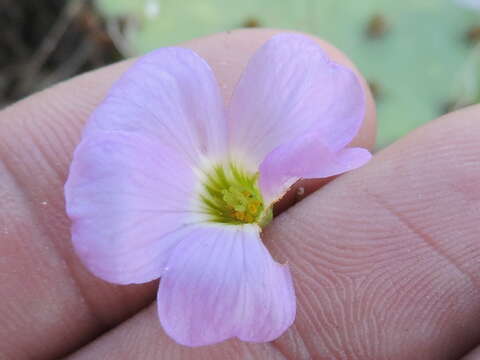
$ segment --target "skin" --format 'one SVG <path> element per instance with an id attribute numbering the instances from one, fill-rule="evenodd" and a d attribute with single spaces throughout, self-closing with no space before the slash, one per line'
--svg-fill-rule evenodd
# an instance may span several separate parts
<path id="1" fill-rule="evenodd" d="M 64 211 L 63 188 L 74 147 L 78 143 L 83 124 L 110 86 L 132 62 L 126 61 L 70 80 L 28 98 L 0 112 L 0 319 L 0 359 L 55 359 L 67 355 L 71 359 L 457 359 L 472 350 L 480 341 L 480 221 L 480 147 L 480 107 L 471 107 L 434 121 L 380 152 L 364 167 L 330 181 L 311 181 L 302 184 L 308 192 L 320 189 L 303 200 L 294 189 L 276 210 L 281 213 L 264 232 L 264 241 L 278 262 L 288 262 L 293 273 L 298 300 L 298 311 L 295 323 L 282 337 L 272 343 L 252 344 L 231 340 L 215 346 L 191 349 L 177 345 L 164 334 L 159 324 L 154 303 L 158 282 L 129 286 L 117 286 L 101 281 L 87 272 L 73 252 L 69 238 L 69 222 Z M 256 48 L 278 31 L 271 30 L 240 30 L 195 40 L 184 45 L 195 50 L 212 65 L 227 100 L 246 62 Z M 356 146 L 372 147 L 375 139 L 375 109 L 369 92 L 362 79 L 367 94 L 368 110 L 362 129 L 354 142 Z M 347 58 L 331 46 L 318 39 L 334 60 L 352 67 Z M 480 359 L 478 352 L 467 359 Z"/>

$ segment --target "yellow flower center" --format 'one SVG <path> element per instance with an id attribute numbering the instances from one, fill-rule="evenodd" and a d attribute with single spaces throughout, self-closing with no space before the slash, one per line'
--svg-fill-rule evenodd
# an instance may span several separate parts
<path id="1" fill-rule="evenodd" d="M 204 190 L 201 196 L 203 211 L 209 215 L 209 221 L 230 224 L 241 224 L 256 223 L 262 226 L 266 225 L 272 218 L 272 213 L 271 208 L 265 209 L 264 202 L 258 187 L 258 173 L 252 174 L 239 169 L 236 165 L 231 164 L 227 166 L 216 166 L 207 174 L 206 179 L 203 185 Z"/>

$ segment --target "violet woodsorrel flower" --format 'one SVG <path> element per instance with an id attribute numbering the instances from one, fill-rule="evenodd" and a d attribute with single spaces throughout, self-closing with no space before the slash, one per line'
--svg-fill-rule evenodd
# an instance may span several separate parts
<path id="1" fill-rule="evenodd" d="M 299 178 L 320 178 L 335 175 L 361 166 L 371 158 L 370 152 L 361 148 L 345 148 L 358 131 L 365 112 L 364 95 L 357 79 L 350 70 L 330 61 L 320 47 L 307 37 L 295 34 L 282 34 L 274 37 L 256 52 L 243 74 L 225 111 L 212 68 L 193 51 L 175 47 L 156 50 L 140 58 L 112 88 L 104 101 L 91 116 L 74 156 L 65 188 L 67 212 L 73 222 L 72 234 L 75 250 L 91 272 L 102 279 L 119 284 L 144 283 L 161 277 L 157 300 L 159 317 L 165 331 L 179 343 L 191 346 L 211 344 L 233 337 L 252 342 L 270 341 L 280 336 L 294 321 L 296 306 L 293 284 L 288 267 L 275 262 L 260 239 L 261 229 L 272 219 L 272 206 Z"/>

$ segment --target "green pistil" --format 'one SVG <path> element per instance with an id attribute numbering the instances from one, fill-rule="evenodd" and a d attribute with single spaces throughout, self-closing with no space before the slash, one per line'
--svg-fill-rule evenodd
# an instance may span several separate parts
<path id="1" fill-rule="evenodd" d="M 258 173 L 252 174 L 241 170 L 232 164 L 225 167 L 221 166 L 215 166 L 207 176 L 204 186 L 204 191 L 201 198 L 204 205 L 204 209 L 208 214 L 212 222 L 231 224 L 241 224 L 256 223 L 261 226 L 265 226 L 272 218 L 272 213 L 271 208 L 265 209 L 263 199 L 258 187 Z"/>

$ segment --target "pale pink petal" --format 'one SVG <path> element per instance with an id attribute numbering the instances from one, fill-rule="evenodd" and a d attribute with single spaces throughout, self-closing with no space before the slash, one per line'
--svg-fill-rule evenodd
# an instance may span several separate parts
<path id="1" fill-rule="evenodd" d="M 347 148 L 337 151 L 333 151 L 319 140 L 318 134 L 312 132 L 291 141 L 278 147 L 270 153 L 269 153 L 260 166 L 260 175 L 259 184 L 266 203 L 269 204 L 275 201 L 284 194 L 293 183 L 300 178 L 322 178 L 340 174 L 347 171 L 357 168 L 365 164 L 372 157 L 368 150 L 361 148 Z"/>
<path id="2" fill-rule="evenodd" d="M 287 267 L 274 262 L 260 239 L 258 226 L 250 225 L 239 226 L 219 225 L 204 226 L 197 228 L 174 250 L 161 281 L 158 296 L 158 308 L 160 320 L 166 332 L 179 343 L 190 346 L 198 346 L 212 344 L 233 337 L 237 337 L 244 341 L 259 342 L 271 341 L 280 336 L 293 322 L 295 315 L 295 296 L 290 273 Z"/>
<path id="3" fill-rule="evenodd" d="M 161 48 L 142 57 L 114 84 L 105 100 L 94 112 L 85 130 L 87 135 L 101 131 L 125 131 L 155 138 L 158 142 L 171 147 L 178 152 L 186 155 L 194 164 L 198 164 L 199 158 L 206 154 L 210 159 L 224 156 L 226 149 L 226 123 L 223 111 L 223 104 L 213 72 L 207 63 L 191 50 L 180 48 Z"/>
<path id="4" fill-rule="evenodd" d="M 76 149 L 65 189 L 66 206 L 67 212 L 72 221 L 72 239 L 76 251 L 84 263 L 95 275 L 110 282 L 126 284 L 146 282 L 159 277 L 163 271 L 170 252 L 181 239 L 195 217 L 189 210 L 194 186 L 194 176 L 184 159 L 157 141 L 132 133 L 118 132 L 108 133 L 104 132 L 85 138 Z"/>
<path id="5" fill-rule="evenodd" d="M 236 88 L 228 110 L 229 138 L 233 152 L 240 157 L 244 157 L 246 162 L 253 168 L 257 167 L 268 153 L 280 145 L 311 131 L 316 131 L 323 143 L 333 150 L 339 150 L 350 142 L 358 131 L 364 116 L 365 108 L 363 91 L 355 75 L 347 68 L 330 61 L 320 46 L 306 36 L 295 34 L 281 34 L 274 37 L 256 52 L 250 61 Z"/>

